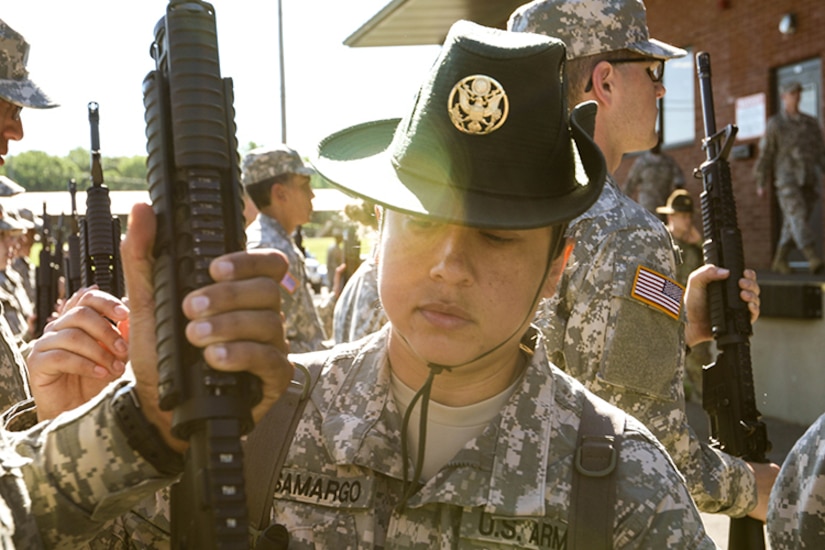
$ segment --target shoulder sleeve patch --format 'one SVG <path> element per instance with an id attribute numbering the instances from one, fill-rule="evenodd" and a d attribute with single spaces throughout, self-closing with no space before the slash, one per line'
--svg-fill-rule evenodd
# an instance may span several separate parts
<path id="1" fill-rule="evenodd" d="M 294 293 L 298 287 L 298 282 L 288 271 L 280 283 L 281 287 L 285 289 L 290 295 L 294 294 Z"/>
<path id="2" fill-rule="evenodd" d="M 684 287 L 676 281 L 643 266 L 638 266 L 634 279 L 631 291 L 631 297 L 659 310 L 675 319 L 679 319 L 684 291 Z"/>

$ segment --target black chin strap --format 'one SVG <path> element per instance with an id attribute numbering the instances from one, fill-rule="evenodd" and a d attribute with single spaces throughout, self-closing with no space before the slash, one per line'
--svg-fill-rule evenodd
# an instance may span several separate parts
<path id="1" fill-rule="evenodd" d="M 543 287 L 548 276 L 554 260 L 558 257 L 566 230 L 566 226 L 554 231 L 554 239 L 551 245 L 543 276 L 533 298 L 532 303 L 522 323 L 506 338 L 488 350 L 469 360 L 454 366 L 442 365 L 428 361 L 427 366 L 430 372 L 423 386 L 418 390 L 409 404 L 403 418 L 401 438 L 401 446 L 404 492 L 401 500 L 397 506 L 399 511 L 403 511 L 410 497 L 418 491 L 424 461 L 429 405 L 433 382 L 435 376 L 445 371 L 449 372 L 453 370 L 481 360 L 501 348 L 514 337 L 518 335 L 520 328 L 535 312 L 541 297 Z M 412 479 L 409 478 L 408 428 L 412 412 L 419 401 L 421 402 L 421 410 L 419 420 L 419 442 Z M 403 335 L 399 335 L 406 343 L 409 348 L 414 351 L 413 347 Z"/>

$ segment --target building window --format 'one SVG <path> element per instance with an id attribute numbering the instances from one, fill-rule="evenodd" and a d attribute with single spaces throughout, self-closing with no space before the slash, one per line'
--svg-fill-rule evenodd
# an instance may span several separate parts
<path id="1" fill-rule="evenodd" d="M 663 146 L 671 146 L 695 142 L 695 105 L 694 100 L 695 76 L 694 63 L 692 51 L 688 49 L 688 54 L 684 57 L 667 61 L 663 81 L 667 91 L 663 99 L 661 118 L 663 129 Z"/>

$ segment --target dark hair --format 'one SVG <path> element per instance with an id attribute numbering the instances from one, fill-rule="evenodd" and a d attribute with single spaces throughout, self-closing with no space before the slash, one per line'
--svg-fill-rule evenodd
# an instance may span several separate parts
<path id="1" fill-rule="evenodd" d="M 284 173 L 274 177 L 270 178 L 251 184 L 245 185 L 246 192 L 259 210 L 271 204 L 271 195 L 270 191 L 272 186 L 276 184 L 284 184 L 288 183 L 292 175 L 291 173 Z"/>

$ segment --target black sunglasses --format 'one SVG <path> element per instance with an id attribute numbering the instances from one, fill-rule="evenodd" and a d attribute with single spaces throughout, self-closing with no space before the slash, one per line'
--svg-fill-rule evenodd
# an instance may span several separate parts
<path id="1" fill-rule="evenodd" d="M 611 64 L 632 63 L 644 62 L 645 63 L 656 63 L 654 67 L 649 66 L 645 69 L 652 82 L 661 82 L 664 74 L 665 61 L 661 59 L 649 58 L 640 58 L 631 58 L 611 59 L 603 60 Z M 591 91 L 593 84 L 591 76 L 584 91 L 587 92 Z"/>

